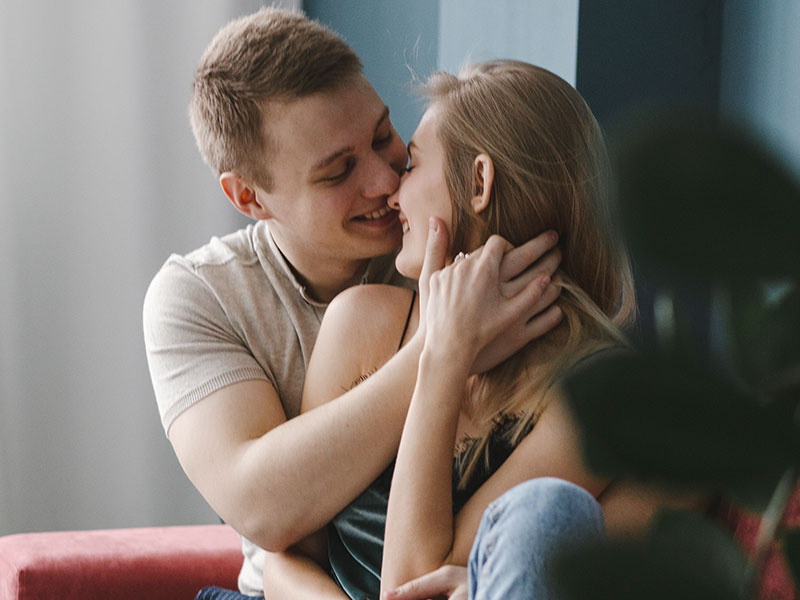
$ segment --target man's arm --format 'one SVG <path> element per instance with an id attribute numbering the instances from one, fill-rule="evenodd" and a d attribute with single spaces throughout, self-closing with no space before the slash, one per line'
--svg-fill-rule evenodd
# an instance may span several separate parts
<path id="1" fill-rule="evenodd" d="M 268 382 L 254 380 L 233 384 L 211 394 L 182 413 L 170 427 L 169 437 L 184 470 L 209 503 L 222 518 L 251 541 L 268 551 L 282 551 L 306 535 L 324 526 L 383 470 L 395 454 L 415 381 L 420 344 L 412 340 L 372 377 L 331 403 L 287 421 L 277 394 Z"/>
<path id="2" fill-rule="evenodd" d="M 290 598 L 294 600 L 349 600 L 348 597 L 328 574 L 327 531 L 321 530 L 302 540 L 284 552 L 275 553 L 267 552 L 263 567 L 263 589 L 265 598 Z"/>
<path id="3" fill-rule="evenodd" d="M 410 399 L 415 385 L 422 340 L 416 336 L 374 374 L 334 401 L 287 421 L 276 391 L 267 381 L 253 380 L 233 384 L 214 392 L 179 415 L 170 427 L 169 437 L 184 470 L 215 511 L 246 538 L 269 551 L 281 551 L 326 524 L 376 477 L 396 454 Z M 542 274 L 553 274 L 561 257 L 551 250 L 556 240 L 544 235 L 506 254 L 502 266 L 507 288 L 517 291 L 527 281 Z M 527 316 L 503 338 L 494 341 L 496 363 L 556 324 L 551 312 L 530 322 Z M 443 229 L 434 234 L 442 265 L 447 246 L 447 234 Z M 531 271 L 524 269 L 545 255 Z"/>

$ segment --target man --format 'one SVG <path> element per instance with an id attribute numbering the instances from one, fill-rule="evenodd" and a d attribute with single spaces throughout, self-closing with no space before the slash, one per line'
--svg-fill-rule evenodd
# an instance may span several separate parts
<path id="1" fill-rule="evenodd" d="M 385 204 L 406 165 L 406 151 L 389 118 L 389 112 L 362 74 L 360 61 L 348 46 L 332 32 L 302 16 L 273 9 L 265 9 L 224 26 L 204 53 L 197 71 L 190 106 L 191 123 L 201 154 L 218 176 L 223 191 L 234 207 L 257 222 L 184 256 L 171 256 L 151 283 L 144 305 L 144 330 L 149 365 L 164 427 L 186 474 L 217 513 L 243 535 L 244 563 L 238 584 L 243 593 L 260 596 L 263 549 L 281 551 L 325 524 L 377 477 L 395 455 L 416 375 L 418 356 L 410 345 L 362 384 L 325 406 L 298 417 L 306 365 L 327 303 L 343 289 L 362 282 L 404 283 L 394 270 L 392 252 L 399 246 L 402 234 L 396 213 Z M 550 247 L 541 243 L 506 254 L 507 273 L 516 274 Z M 498 360 L 529 341 L 512 332 L 495 344 Z M 535 273 L 552 272 L 558 264 L 557 252 L 551 252 Z M 437 242 L 443 256 L 448 242 L 443 234 Z M 537 329 L 547 331 L 554 323 L 542 322 Z"/>

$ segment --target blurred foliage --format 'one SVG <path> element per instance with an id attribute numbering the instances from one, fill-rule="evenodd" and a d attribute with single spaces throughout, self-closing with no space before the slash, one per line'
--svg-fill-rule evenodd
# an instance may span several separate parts
<path id="1" fill-rule="evenodd" d="M 708 119 L 657 119 L 628 137 L 615 153 L 619 219 L 637 271 L 653 288 L 653 330 L 640 334 L 634 352 L 601 355 L 570 376 L 566 383 L 567 396 L 584 433 L 584 450 L 589 466 L 601 474 L 722 494 L 757 511 L 767 511 L 768 535 L 779 524 L 788 493 L 775 492 L 795 484 L 800 458 L 800 185 L 763 147 L 742 132 Z M 656 522 L 645 541 L 610 541 L 566 559 L 560 570 L 568 598 L 748 598 L 756 588 L 762 554 L 747 560 L 729 534 L 699 515 L 669 515 Z M 796 578 L 800 572 L 800 533 L 784 534 L 777 528 Z M 707 315 L 709 329 L 701 336 L 689 317 L 692 310 Z"/>
<path id="2" fill-rule="evenodd" d="M 660 516 L 643 540 L 617 540 L 590 546 L 563 557 L 558 566 L 556 575 L 561 582 L 560 598 L 611 598 L 618 600 L 732 599 L 745 598 L 747 587 L 747 559 L 726 531 L 716 524 L 692 513 L 668 512 Z"/>

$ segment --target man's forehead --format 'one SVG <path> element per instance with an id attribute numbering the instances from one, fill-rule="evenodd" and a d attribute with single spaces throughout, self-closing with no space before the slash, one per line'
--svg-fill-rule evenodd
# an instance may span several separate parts
<path id="1" fill-rule="evenodd" d="M 291 101 L 265 107 L 265 126 L 267 134 L 280 151 L 302 150 L 306 155 L 313 154 L 312 165 L 322 160 L 332 152 L 357 143 L 366 136 L 371 136 L 384 120 L 388 119 L 388 109 L 368 83 L 364 85 L 352 85 L 335 91 L 318 93 Z"/>

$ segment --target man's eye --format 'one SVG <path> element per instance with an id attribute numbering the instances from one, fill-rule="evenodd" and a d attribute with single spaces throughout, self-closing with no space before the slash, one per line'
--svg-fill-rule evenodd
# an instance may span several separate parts
<path id="1" fill-rule="evenodd" d="M 385 147 L 389 145 L 393 139 L 394 135 L 390 130 L 389 134 L 382 138 L 374 140 L 372 145 L 373 149 L 380 149 Z"/>
<path id="2" fill-rule="evenodd" d="M 343 171 L 337 174 L 323 179 L 324 182 L 334 183 L 342 181 L 346 179 L 352 171 L 355 165 L 355 161 L 352 157 L 347 159 Z"/>

